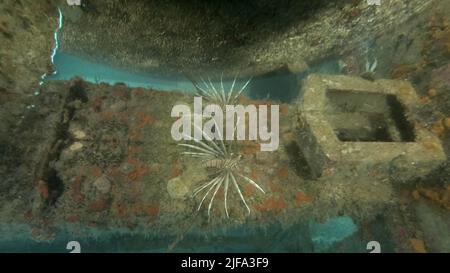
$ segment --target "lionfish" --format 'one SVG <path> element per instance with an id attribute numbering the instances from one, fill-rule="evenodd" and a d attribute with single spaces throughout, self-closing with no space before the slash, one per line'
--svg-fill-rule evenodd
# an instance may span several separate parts
<path id="1" fill-rule="evenodd" d="M 239 166 L 242 156 L 231 152 L 231 143 L 224 143 L 222 135 L 220 135 L 220 130 L 217 131 L 218 135 L 218 139 L 213 139 L 209 136 L 200 128 L 194 125 L 194 130 L 198 130 L 202 132 L 203 140 L 198 140 L 186 135 L 185 138 L 194 142 L 190 144 L 184 143 L 179 145 L 189 149 L 182 154 L 191 156 L 200 159 L 202 166 L 213 171 L 213 178 L 194 189 L 192 197 L 193 197 L 206 190 L 197 209 L 199 211 L 207 197 L 212 194 L 208 207 L 208 219 L 210 216 L 210 212 L 217 193 L 222 186 L 224 193 L 224 207 L 227 218 L 229 218 L 227 199 L 230 185 L 234 187 L 249 214 L 250 214 L 250 209 L 243 195 L 238 182 L 244 181 L 250 184 L 260 191 L 265 194 L 265 192 L 255 181 L 239 172 Z M 238 98 L 250 82 L 250 78 L 236 93 L 234 88 L 236 81 L 236 76 L 234 79 L 230 89 L 226 93 L 221 76 L 220 87 L 216 88 L 208 77 L 209 84 L 202 79 L 204 86 L 200 86 L 195 83 L 194 84 L 198 92 L 197 95 L 203 97 L 212 103 L 224 106 L 236 102 Z"/>

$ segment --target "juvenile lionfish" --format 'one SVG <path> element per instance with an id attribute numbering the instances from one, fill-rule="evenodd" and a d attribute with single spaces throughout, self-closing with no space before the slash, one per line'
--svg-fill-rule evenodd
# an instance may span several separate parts
<path id="1" fill-rule="evenodd" d="M 263 193 L 266 193 L 258 184 L 248 177 L 239 172 L 239 164 L 241 159 L 241 155 L 236 155 L 232 153 L 229 153 L 227 147 L 223 141 L 218 141 L 218 144 L 213 140 L 205 140 L 201 141 L 190 138 L 196 144 L 178 144 L 188 148 L 191 150 L 183 152 L 183 154 L 202 159 L 202 166 L 212 170 L 214 174 L 214 178 L 194 189 L 193 196 L 194 197 L 201 192 L 207 189 L 199 205 L 197 210 L 201 209 L 203 203 L 210 193 L 212 192 L 212 196 L 209 202 L 208 209 L 208 217 L 210 216 L 210 212 L 215 197 L 220 187 L 224 186 L 224 206 L 227 217 L 229 217 L 227 200 L 229 185 L 233 185 L 250 215 L 250 210 L 239 186 L 238 181 L 244 181 L 252 185 Z"/>
<path id="2" fill-rule="evenodd" d="M 198 207 L 197 212 L 201 209 L 203 203 L 208 196 L 212 192 L 208 207 L 208 216 L 209 218 L 213 202 L 218 191 L 223 185 L 224 193 L 224 205 L 226 216 L 229 217 L 227 201 L 230 184 L 235 188 L 239 196 L 250 215 L 250 209 L 242 193 L 238 182 L 245 182 L 249 183 L 263 193 L 265 193 L 263 189 L 253 180 L 239 172 L 239 167 L 241 156 L 230 152 L 230 143 L 225 144 L 219 130 L 217 132 L 219 135 L 218 139 L 214 140 L 201 129 L 194 125 L 194 130 L 199 130 L 203 136 L 203 140 L 198 140 L 186 135 L 183 137 L 194 142 L 191 144 L 177 144 L 189 149 L 182 154 L 191 156 L 200 159 L 203 167 L 212 170 L 213 174 L 213 178 L 194 189 L 193 193 L 193 197 L 206 190 Z M 216 89 L 209 79 L 209 85 L 203 80 L 204 87 L 202 88 L 194 84 L 198 90 L 198 95 L 203 96 L 211 102 L 221 105 L 229 104 L 235 102 L 248 84 L 250 80 L 246 82 L 244 86 L 235 94 L 234 89 L 236 78 L 235 78 L 230 90 L 226 94 L 221 78 L 221 87 Z"/>

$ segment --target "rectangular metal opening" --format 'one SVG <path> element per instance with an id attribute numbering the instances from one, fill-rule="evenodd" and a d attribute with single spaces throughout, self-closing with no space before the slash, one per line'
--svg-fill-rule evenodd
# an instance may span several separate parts
<path id="1" fill-rule="evenodd" d="M 361 91 L 339 90 L 327 90 L 327 96 L 328 102 L 326 112 L 328 120 L 339 140 L 346 142 L 415 142 L 415 137 L 414 128 L 408 121 L 405 115 L 405 110 L 403 106 L 394 95 L 378 93 L 372 93 Z"/>

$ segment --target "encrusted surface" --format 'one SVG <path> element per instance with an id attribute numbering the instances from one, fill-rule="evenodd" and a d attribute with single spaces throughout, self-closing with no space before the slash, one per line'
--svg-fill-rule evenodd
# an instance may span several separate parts
<path id="1" fill-rule="evenodd" d="M 407 180 L 407 178 L 424 176 L 429 172 L 444 163 L 446 159 L 440 140 L 415 120 L 413 112 L 419 101 L 412 86 L 408 83 L 403 81 L 379 80 L 373 82 L 350 76 L 342 76 L 310 75 L 306 81 L 303 91 L 303 97 L 299 103 L 299 110 L 306 130 L 300 136 L 300 141 L 311 145 L 304 145 L 304 151 L 310 165 L 317 175 L 322 175 L 327 168 L 357 168 L 365 171 L 372 168 L 376 169 L 386 176 L 392 172 L 393 178 L 402 177 L 401 180 Z M 404 119 L 403 127 L 411 126 L 411 139 L 401 140 L 394 140 L 391 132 L 378 123 L 376 130 L 386 129 L 387 139 L 377 139 L 377 135 L 368 140 L 355 138 L 349 141 L 338 138 L 339 129 L 333 123 L 341 122 L 349 127 L 361 121 L 360 116 L 369 115 L 368 124 L 360 124 L 358 128 L 352 128 L 349 134 L 362 134 L 358 131 L 368 130 L 375 115 L 388 120 L 392 115 L 394 119 Z M 343 115 L 335 109 L 330 109 L 333 99 L 326 95 L 332 90 L 335 97 L 345 96 L 340 105 L 348 115 Z M 399 105 L 394 106 L 404 108 L 404 113 L 396 113 L 392 111 L 391 106 L 381 104 L 388 104 L 390 99 L 398 99 Z M 378 101 L 368 95 L 377 94 L 383 95 Z M 395 128 L 390 131 L 400 131 L 400 134 L 405 134 L 399 128 Z M 346 120 L 337 120 L 336 116 Z M 396 97 L 388 97 L 384 95 L 392 95 Z M 332 116 L 331 120 L 328 116 Z"/>

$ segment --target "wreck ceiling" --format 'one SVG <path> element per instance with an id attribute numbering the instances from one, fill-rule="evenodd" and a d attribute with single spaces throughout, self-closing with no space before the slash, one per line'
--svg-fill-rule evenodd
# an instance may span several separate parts
<path id="1" fill-rule="evenodd" d="M 377 33 L 402 22 L 426 8 L 432 1 L 390 1 L 377 8 L 368 6 L 366 1 L 357 0 L 339 1 L 293 1 L 289 0 L 275 1 L 271 0 L 257 1 L 202 1 L 198 0 L 180 1 L 171 0 L 135 1 L 88 1 L 83 9 L 65 6 L 66 22 L 62 37 L 62 50 L 77 55 L 85 56 L 98 61 L 126 68 L 149 72 L 174 73 L 196 72 L 201 73 L 223 72 L 233 74 L 237 71 L 250 74 L 264 73 L 288 65 L 292 70 L 300 71 L 306 68 L 308 62 L 347 50 L 350 44 L 354 46 L 363 41 L 372 39 Z"/>
<path id="2" fill-rule="evenodd" d="M 388 29 L 406 21 L 429 6 L 433 1 L 412 0 L 408 1 L 384 1 L 383 5 L 376 8 L 367 5 L 366 1 L 359 0 L 307 1 L 274 0 L 254 1 L 209 1 L 191 0 L 187 1 L 163 0 L 140 1 L 136 0 L 119 1 L 105 0 L 90 1 L 84 0 L 82 6 L 70 6 L 63 0 L 32 1 L 28 0 L 15 1 L 4 0 L 0 7 L 2 13 L 1 32 L 2 47 L 0 53 L 0 83 L 4 91 L 31 93 L 44 73 L 50 73 L 53 69 L 49 57 L 54 46 L 53 33 L 57 27 L 58 7 L 62 9 L 64 23 L 60 36 L 60 51 L 66 53 L 126 69 L 161 74 L 184 74 L 223 73 L 227 76 L 238 72 L 242 75 L 255 75 L 286 67 L 295 72 L 305 71 L 311 62 L 335 54 L 339 54 L 376 37 Z"/>

